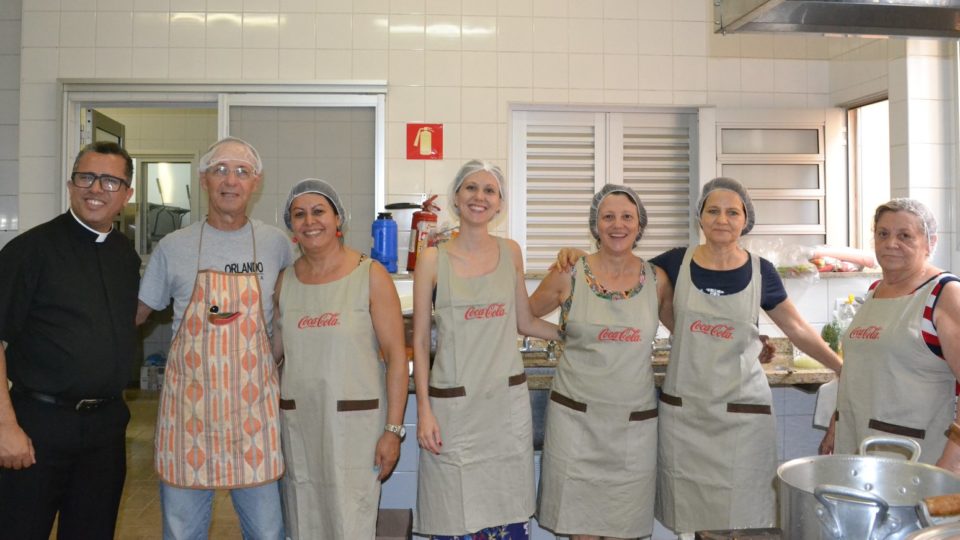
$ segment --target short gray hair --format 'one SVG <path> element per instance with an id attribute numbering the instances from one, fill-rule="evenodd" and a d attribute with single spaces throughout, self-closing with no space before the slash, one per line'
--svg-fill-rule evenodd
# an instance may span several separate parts
<path id="1" fill-rule="evenodd" d="M 906 198 L 896 198 L 878 206 L 875 212 L 873 222 L 874 231 L 876 230 L 876 226 L 882 214 L 888 212 L 897 212 L 901 211 L 909 213 L 918 218 L 920 222 L 932 255 L 936 246 L 936 241 L 938 229 L 937 221 L 932 212 L 926 205 L 916 199 Z"/>
<path id="2" fill-rule="evenodd" d="M 502 202 L 505 198 L 505 179 L 502 170 L 497 166 L 489 162 L 480 160 L 470 160 L 463 165 L 459 170 L 450 186 L 449 199 L 449 203 L 451 207 L 451 211 L 459 218 L 460 212 L 454 203 L 456 195 L 466 178 L 475 173 L 480 172 L 487 172 L 493 175 L 497 181 L 499 189 L 499 195 Z"/>

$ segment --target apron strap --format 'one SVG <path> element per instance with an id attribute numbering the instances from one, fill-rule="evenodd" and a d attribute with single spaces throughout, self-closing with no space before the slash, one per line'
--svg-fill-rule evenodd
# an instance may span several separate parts
<path id="1" fill-rule="evenodd" d="M 253 250 L 253 268 L 256 269 L 257 265 L 256 241 L 253 224 L 248 217 L 246 222 L 250 225 Z M 200 271 L 200 256 L 202 252 L 202 245 L 204 228 L 207 221 L 205 218 L 201 225 L 200 237 L 198 242 L 197 265 L 197 275 Z"/>

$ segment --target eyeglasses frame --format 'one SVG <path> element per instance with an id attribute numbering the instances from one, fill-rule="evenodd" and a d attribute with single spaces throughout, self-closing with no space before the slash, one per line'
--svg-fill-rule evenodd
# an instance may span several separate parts
<path id="1" fill-rule="evenodd" d="M 71 183 L 79 189 L 91 189 L 95 183 L 99 181 L 102 189 L 107 192 L 119 192 L 120 190 L 119 186 L 115 191 L 107 188 L 103 181 L 103 178 L 117 180 L 124 186 L 129 189 L 131 187 L 131 183 L 127 180 L 110 174 L 96 174 L 91 172 L 79 171 L 75 171 L 71 173 L 70 178 Z M 93 177 L 89 185 L 83 186 L 77 183 L 76 178 L 79 175 L 89 175 Z"/>

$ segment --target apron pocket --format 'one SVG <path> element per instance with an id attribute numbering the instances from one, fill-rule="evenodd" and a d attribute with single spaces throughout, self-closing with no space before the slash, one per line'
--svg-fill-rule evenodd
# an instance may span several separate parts
<path id="1" fill-rule="evenodd" d="M 772 409 L 770 405 L 756 404 L 732 403 L 727 403 L 727 412 L 734 413 L 756 414 L 771 415 Z"/>
<path id="2" fill-rule="evenodd" d="M 532 458 L 533 440 L 533 425 L 529 391 L 527 383 L 523 382 L 517 385 L 508 387 L 508 393 L 510 405 L 510 423 L 515 444 L 514 448 L 518 452 L 529 452 Z"/>
<path id="3" fill-rule="evenodd" d="M 544 453 L 565 461 L 574 461 L 577 456 L 576 450 L 580 449 L 584 433 L 584 425 L 586 421 L 586 415 L 582 412 L 551 399 L 547 406 L 547 411 L 544 441 Z"/>
<path id="4" fill-rule="evenodd" d="M 337 411 L 340 412 L 374 410 L 379 408 L 379 399 L 371 399 L 367 400 L 337 400 Z"/>
<path id="5" fill-rule="evenodd" d="M 280 414 L 281 434 L 281 442 L 284 459 L 287 465 L 285 477 L 297 483 L 309 482 L 311 477 L 309 469 L 308 454 L 304 440 L 304 436 L 295 411 L 282 409 Z"/>
<path id="6" fill-rule="evenodd" d="M 432 386 L 428 386 L 428 396 L 438 398 L 449 398 L 464 397 L 466 396 L 465 387 L 462 386 L 446 388 L 440 388 Z"/>
<path id="7" fill-rule="evenodd" d="M 339 462 L 343 463 L 346 469 L 373 470 L 376 444 L 383 429 L 384 420 L 382 411 L 377 407 L 378 399 L 370 400 L 341 400 L 337 402 L 338 407 L 337 422 L 338 427 L 335 456 L 339 456 Z"/>
<path id="8" fill-rule="evenodd" d="M 657 415 L 657 409 L 634 411 L 630 413 L 626 429 L 624 464 L 626 470 L 633 473 L 639 473 L 643 476 L 653 478 L 656 472 L 658 426 Z"/>
<path id="9" fill-rule="evenodd" d="M 465 402 L 465 390 L 463 395 L 439 396 L 431 395 L 430 404 L 440 430 L 440 438 L 443 444 L 441 448 L 441 454 L 463 450 L 464 442 L 459 437 L 460 429 L 465 420 L 463 410 Z M 463 386 L 456 389 L 463 390 Z"/>
<path id="10" fill-rule="evenodd" d="M 628 421 L 633 422 L 638 422 L 658 417 L 658 411 L 655 407 L 654 409 L 645 410 L 641 411 L 634 411 L 630 413 Z"/>
<path id="11" fill-rule="evenodd" d="M 673 406 L 678 407 L 682 407 L 682 398 L 677 396 L 670 395 L 665 392 L 661 391 L 659 395 L 659 400 L 663 403 Z"/>
<path id="12" fill-rule="evenodd" d="M 913 428 L 886 422 L 871 418 L 868 423 L 868 427 L 875 430 L 898 435 L 905 436 L 921 440 L 925 439 L 925 430 Z"/>
<path id="13" fill-rule="evenodd" d="M 587 404 L 585 403 L 579 402 L 555 391 L 551 391 L 550 400 L 561 405 L 580 412 L 585 413 L 587 410 Z"/>

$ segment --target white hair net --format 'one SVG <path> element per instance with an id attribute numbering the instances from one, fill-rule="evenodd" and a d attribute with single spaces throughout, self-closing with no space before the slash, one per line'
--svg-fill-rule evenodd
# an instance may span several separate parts
<path id="1" fill-rule="evenodd" d="M 204 173 L 212 166 L 227 160 L 247 162 L 252 168 L 255 174 L 260 174 L 262 171 L 262 161 L 256 149 L 249 143 L 241 139 L 234 137 L 225 137 L 210 146 L 208 150 L 200 159 L 198 169 L 200 173 Z"/>
<path id="2" fill-rule="evenodd" d="M 726 177 L 718 177 L 709 181 L 703 186 L 700 198 L 697 204 L 698 213 L 697 214 L 699 222 L 707 198 L 711 192 L 720 189 L 727 190 L 736 193 L 740 198 L 744 208 L 746 220 L 745 225 L 740 235 L 746 235 L 751 231 L 755 224 L 755 210 L 752 201 L 746 188 L 738 181 L 732 178 Z"/>
<path id="3" fill-rule="evenodd" d="M 916 199 L 904 198 L 895 198 L 877 207 L 873 221 L 874 230 L 883 213 L 902 211 L 910 213 L 918 218 L 930 248 L 930 254 L 932 255 L 936 246 L 938 227 L 935 217 L 930 209 L 924 204 Z"/>
<path id="4" fill-rule="evenodd" d="M 487 172 L 493 175 L 498 184 L 500 198 L 502 202 L 505 198 L 504 185 L 505 181 L 503 172 L 499 167 L 486 161 L 476 160 L 470 160 L 463 165 L 457 173 L 451 185 L 449 196 L 449 200 L 451 204 L 451 210 L 455 215 L 459 217 L 460 213 L 459 209 L 454 202 L 456 194 L 467 177 L 475 173 L 483 171 Z"/>
<path id="5" fill-rule="evenodd" d="M 344 208 L 337 192 L 333 186 L 324 180 L 312 178 L 309 178 L 298 181 L 292 188 L 288 196 L 283 215 L 284 221 L 287 227 L 292 230 L 290 207 L 295 198 L 306 193 L 311 193 L 318 194 L 326 198 L 333 207 L 339 219 L 339 223 L 341 230 L 345 226 L 347 219 Z"/>
<path id="6" fill-rule="evenodd" d="M 589 214 L 589 229 L 595 240 L 599 241 L 599 232 L 597 224 L 599 208 L 603 201 L 608 195 L 616 193 L 625 195 L 632 201 L 637 208 L 639 225 L 639 232 L 637 237 L 634 241 L 634 246 L 640 240 L 647 225 L 648 221 L 647 214 L 645 208 L 636 192 L 628 186 L 612 184 L 606 184 L 593 196 Z"/>

